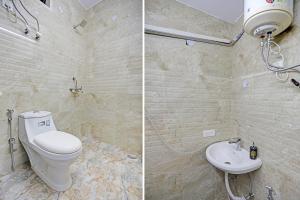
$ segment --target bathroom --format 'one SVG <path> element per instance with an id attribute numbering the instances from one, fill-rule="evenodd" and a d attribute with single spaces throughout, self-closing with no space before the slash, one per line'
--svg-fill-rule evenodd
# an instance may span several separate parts
<path id="1" fill-rule="evenodd" d="M 244 1 L 145 0 L 145 148 L 145 199 L 150 200 L 217 200 L 234 199 L 299 200 L 300 166 L 300 132 L 298 112 L 300 93 L 297 83 L 300 78 L 299 73 L 293 71 L 286 73 L 273 73 L 266 68 L 261 55 L 261 40 L 246 33 L 239 38 L 243 29 L 244 17 Z M 229 175 L 229 182 L 233 196 L 229 195 L 224 182 L 224 172 L 213 166 L 208 160 L 207 151 L 214 143 L 240 137 L 242 148 L 248 151 L 254 142 L 262 163 L 260 168 L 250 173 L 238 175 Z M 275 59 L 284 63 L 285 67 L 299 64 L 300 36 L 300 1 L 295 0 L 292 25 L 282 33 L 274 37 L 274 41 L 280 45 L 284 60 L 279 53 Z M 235 41 L 229 45 L 224 45 L 224 39 Z M 253 4 L 263 4 L 267 2 L 256 0 Z M 270 4 L 280 1 L 266 1 Z M 291 80 L 296 80 L 296 86 Z"/>
<path id="2" fill-rule="evenodd" d="M 142 58 L 142 2 L 138 0 L 95 0 L 91 1 L 85 0 L 49 0 L 45 1 L 35 0 L 1 0 L 0 13 L 0 83 L 0 200 L 24 199 L 28 200 L 61 199 L 77 200 L 90 199 L 142 199 Z M 31 169 L 26 151 L 18 138 L 24 134 L 20 125 L 22 121 L 29 121 L 31 116 L 54 121 L 57 130 L 73 135 L 61 134 L 57 141 L 53 138 L 46 138 L 48 147 L 56 148 L 52 152 L 59 154 L 58 150 L 63 151 L 68 147 L 73 149 L 72 142 L 77 143 L 76 152 L 82 143 L 80 155 L 77 155 L 69 169 L 72 180 L 71 186 L 66 189 L 58 187 L 53 190 L 53 183 L 47 184 L 47 176 L 40 177 L 38 164 L 34 166 L 37 157 L 33 157 L 30 161 L 34 171 Z M 12 155 L 9 146 L 10 132 L 9 122 L 11 123 Z M 13 117 L 8 122 L 8 113 Z M 42 111 L 51 112 L 51 120 L 48 113 Z M 24 9 L 21 2 L 29 12 Z M 56 173 L 61 173 L 60 168 Z M 46 124 L 38 124 L 42 127 Z M 32 149 L 28 151 L 34 154 Z"/>
<path id="3" fill-rule="evenodd" d="M 300 59 L 298 55 L 300 50 L 300 0 L 75 0 L 0 0 L 0 200 L 300 200 L 300 129 L 298 113 L 300 106 Z"/>

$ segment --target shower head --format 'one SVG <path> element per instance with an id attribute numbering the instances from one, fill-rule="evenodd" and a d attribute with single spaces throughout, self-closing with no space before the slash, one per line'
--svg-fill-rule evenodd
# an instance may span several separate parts
<path id="1" fill-rule="evenodd" d="M 79 26 L 83 28 L 87 25 L 87 21 L 84 19 L 78 24 L 73 26 L 74 29 L 77 29 L 78 25 Z"/>

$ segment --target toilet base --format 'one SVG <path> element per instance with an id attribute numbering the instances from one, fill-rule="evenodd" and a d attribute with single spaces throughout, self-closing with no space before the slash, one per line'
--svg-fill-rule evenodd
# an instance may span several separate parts
<path id="1" fill-rule="evenodd" d="M 67 190 L 72 184 L 72 180 L 69 169 L 71 164 L 75 161 L 76 157 L 68 160 L 53 160 L 41 155 L 33 149 L 23 144 L 24 147 L 29 157 L 30 163 L 33 170 L 48 186 L 56 191 L 60 191 L 59 192 Z"/>
<path id="2" fill-rule="evenodd" d="M 63 184 L 59 184 L 55 183 L 45 175 L 39 170 L 36 168 L 32 167 L 32 169 L 46 184 L 51 188 L 56 191 L 60 192 L 65 191 L 69 188 L 70 188 L 72 184 L 72 180 L 71 176 L 69 176 L 67 181 Z"/>

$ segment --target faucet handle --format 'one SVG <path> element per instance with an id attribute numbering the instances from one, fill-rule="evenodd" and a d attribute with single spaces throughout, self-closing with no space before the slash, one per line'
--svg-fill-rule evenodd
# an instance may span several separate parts
<path id="1" fill-rule="evenodd" d="M 269 186 L 265 186 L 266 190 L 267 188 L 268 194 L 269 196 L 273 198 L 273 192 L 276 196 L 276 193 L 273 188 L 274 187 Z"/>
<path id="2" fill-rule="evenodd" d="M 265 188 L 269 191 L 273 191 L 273 188 L 270 186 L 265 186 Z"/>
<path id="3" fill-rule="evenodd" d="M 241 138 L 239 137 L 233 137 L 235 138 L 231 138 L 227 141 L 230 143 L 236 143 L 241 142 Z"/>

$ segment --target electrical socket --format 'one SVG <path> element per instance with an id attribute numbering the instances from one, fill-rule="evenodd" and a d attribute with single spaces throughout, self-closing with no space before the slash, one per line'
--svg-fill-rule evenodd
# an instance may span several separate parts
<path id="1" fill-rule="evenodd" d="M 243 86 L 243 88 L 248 88 L 249 86 L 249 81 L 247 80 L 243 80 L 242 84 Z"/>

